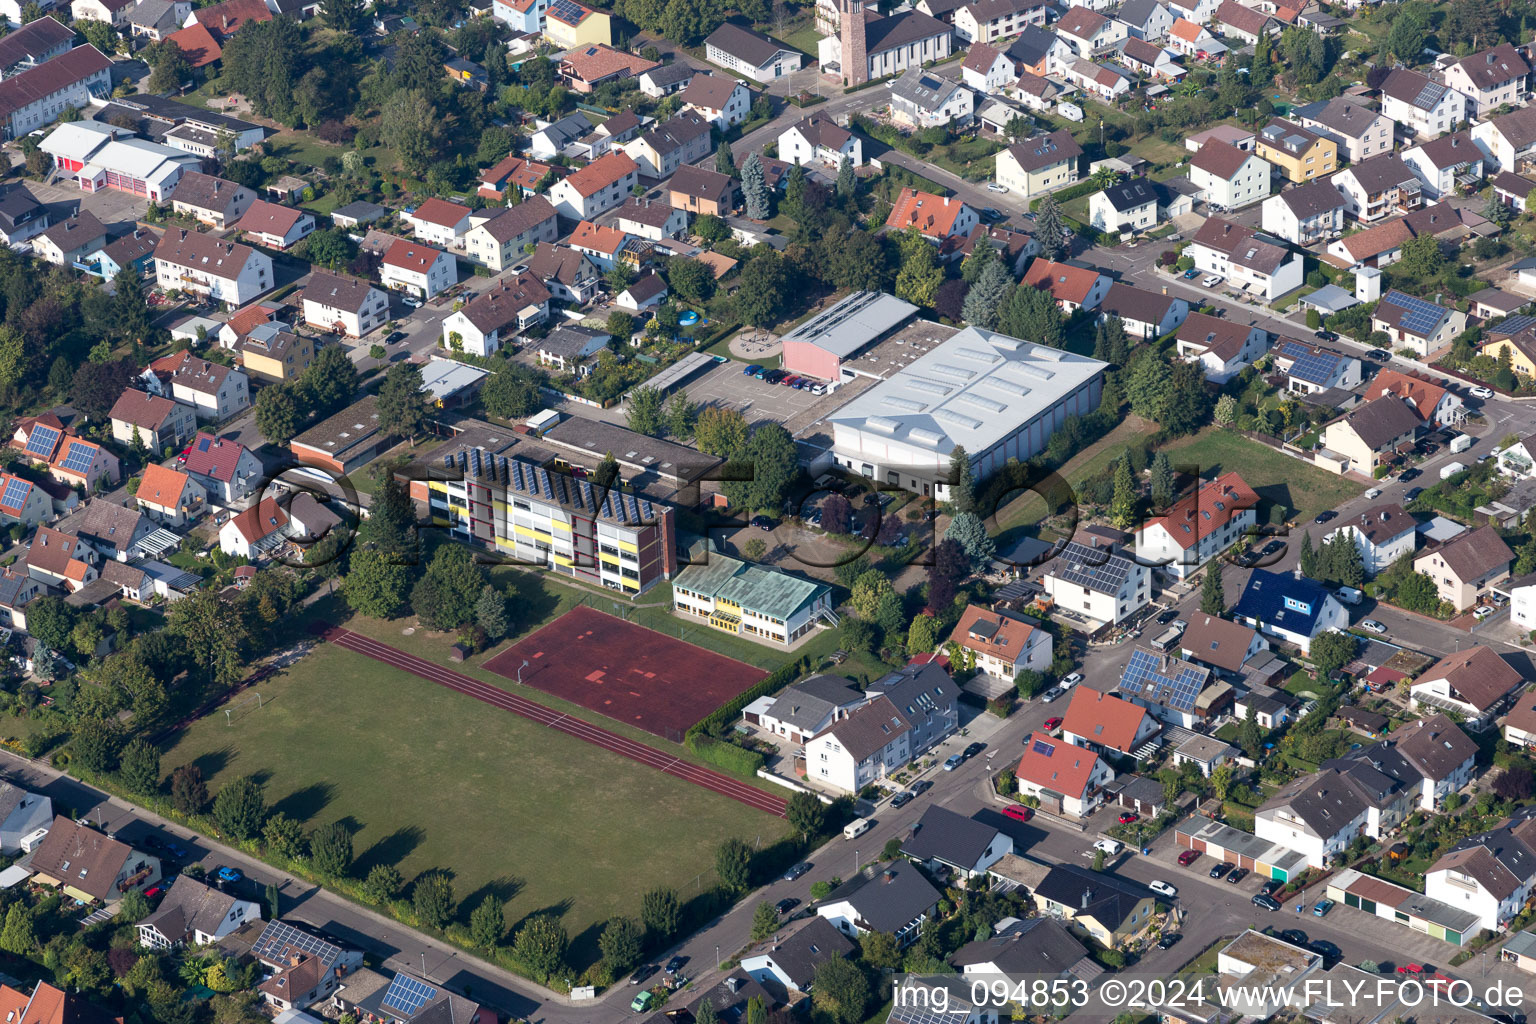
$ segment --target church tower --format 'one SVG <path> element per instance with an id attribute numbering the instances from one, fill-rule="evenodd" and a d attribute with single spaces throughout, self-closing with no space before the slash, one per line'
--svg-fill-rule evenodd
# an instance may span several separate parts
<path id="1" fill-rule="evenodd" d="M 840 15 L 841 50 L 840 61 L 844 85 L 851 88 L 869 81 L 867 53 L 866 23 L 863 11 L 863 0 L 838 0 Z"/>

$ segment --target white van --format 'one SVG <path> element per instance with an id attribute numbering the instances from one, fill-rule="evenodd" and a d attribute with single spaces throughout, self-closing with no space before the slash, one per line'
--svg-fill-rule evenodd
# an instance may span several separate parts
<path id="1" fill-rule="evenodd" d="M 1360 589 L 1345 586 L 1341 586 L 1335 591 L 1335 595 L 1342 603 L 1353 606 L 1361 604 L 1363 597 L 1363 593 Z"/>
<path id="2" fill-rule="evenodd" d="M 845 839 L 852 840 L 862 835 L 873 827 L 873 822 L 865 818 L 861 818 L 853 821 L 845 826 L 843 832 Z"/>
<path id="3" fill-rule="evenodd" d="M 1457 474 L 1466 470 L 1467 466 L 1461 462 L 1452 462 L 1442 467 L 1439 471 L 1439 478 L 1444 481 Z"/>
<path id="4" fill-rule="evenodd" d="M 1450 452 L 1455 453 L 1459 453 L 1467 451 L 1474 444 L 1474 439 L 1472 435 L 1462 433 L 1451 440 L 1448 446 Z"/>

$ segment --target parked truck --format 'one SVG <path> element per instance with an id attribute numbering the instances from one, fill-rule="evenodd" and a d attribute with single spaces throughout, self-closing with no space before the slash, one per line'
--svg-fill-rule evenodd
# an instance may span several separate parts
<path id="1" fill-rule="evenodd" d="M 1475 438 L 1471 435 L 1463 433 L 1458 435 L 1450 441 L 1448 448 L 1451 453 L 1459 453 L 1467 451 L 1473 445 Z"/>
<path id="2" fill-rule="evenodd" d="M 1466 464 L 1459 462 L 1452 462 L 1440 468 L 1439 476 L 1441 480 L 1445 480 L 1467 469 Z"/>

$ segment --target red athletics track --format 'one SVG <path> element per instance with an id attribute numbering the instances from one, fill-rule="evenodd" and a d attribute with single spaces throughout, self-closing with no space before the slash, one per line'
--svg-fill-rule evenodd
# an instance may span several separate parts
<path id="1" fill-rule="evenodd" d="M 776 816 L 785 817 L 786 803 L 784 799 L 708 769 L 697 766 L 655 749 L 497 688 L 384 644 L 356 632 L 325 624 L 321 635 L 337 645 L 538 723 Z"/>

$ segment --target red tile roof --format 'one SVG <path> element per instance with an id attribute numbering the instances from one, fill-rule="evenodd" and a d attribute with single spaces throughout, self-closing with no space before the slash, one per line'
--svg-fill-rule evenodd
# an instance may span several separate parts
<path id="1" fill-rule="evenodd" d="M 186 473 L 166 467 L 157 463 L 151 463 L 145 467 L 141 475 L 138 489 L 135 495 L 136 499 L 145 501 L 167 508 L 174 509 L 178 507 L 190 479 Z"/>
<path id="2" fill-rule="evenodd" d="M 288 523 L 288 517 L 273 499 L 267 498 L 260 501 L 258 505 L 249 508 L 235 517 L 231 522 L 248 544 L 257 542 L 280 529 Z"/>
<path id="3" fill-rule="evenodd" d="M 1365 396 L 1367 402 L 1387 394 L 1394 394 L 1408 402 L 1422 420 L 1429 420 L 1446 394 L 1446 389 L 1430 382 L 1389 369 L 1382 369 L 1374 378 Z"/>
<path id="4" fill-rule="evenodd" d="M 570 175 L 565 181 L 582 197 L 588 197 L 634 173 L 638 173 L 638 165 L 625 152 L 610 152 Z"/>
<path id="5" fill-rule="evenodd" d="M 70 86 L 111 67 L 111 61 L 93 46 L 88 44 L 73 49 L 52 59 L 0 82 L 0 121 L 6 120 L 17 111 L 61 91 Z"/>
<path id="6" fill-rule="evenodd" d="M 1087 792 L 1098 756 L 1089 750 L 1075 746 L 1037 730 L 1030 738 L 1016 771 L 1018 779 L 1057 793 L 1076 798 Z"/>
<path id="7" fill-rule="evenodd" d="M 195 23 L 167 36 L 168 41 L 179 47 L 193 68 L 204 68 L 222 59 L 222 49 L 210 31 L 201 24 Z"/>
<path id="8" fill-rule="evenodd" d="M 442 251 L 431 246 L 409 240 L 401 239 L 394 242 L 386 253 L 382 262 L 386 265 L 420 273 L 427 273 L 431 266 L 443 255 Z"/>
<path id="9" fill-rule="evenodd" d="M 222 440 L 207 432 L 200 432 L 194 439 L 184 467 L 185 472 L 227 482 L 233 480 L 240 457 L 247 450 L 240 443 L 230 440 Z"/>
<path id="10" fill-rule="evenodd" d="M 909 188 L 903 188 L 900 193 L 887 220 L 887 226 L 893 229 L 917 228 L 923 235 L 931 237 L 947 237 L 954 232 L 956 221 L 965 205 L 958 197 L 943 197 Z"/>
<path id="11" fill-rule="evenodd" d="M 446 228 L 454 228 L 466 221 L 472 211 L 468 207 L 433 196 L 419 205 L 411 216 L 413 220 L 427 223 Z"/>
<path id="12" fill-rule="evenodd" d="M 1243 511 L 1257 508 L 1258 497 L 1236 472 L 1230 472 L 1200 486 L 1196 492 L 1182 499 L 1170 508 L 1167 514 L 1149 521 L 1143 529 L 1162 525 L 1180 546 L 1187 549 L 1196 545 L 1201 539 L 1217 532 Z"/>
<path id="13" fill-rule="evenodd" d="M 1100 692 L 1085 685 L 1076 688 L 1064 718 L 1062 729 L 1089 741 L 1122 752 L 1130 752 L 1146 716 L 1145 709 L 1113 695 Z"/>
<path id="14" fill-rule="evenodd" d="M 1065 301 L 1080 305 L 1085 301 L 1101 274 L 1094 269 L 1053 262 L 1043 258 L 1036 258 L 1031 262 L 1024 275 L 1022 283 L 1047 291 L 1059 302 Z"/>

